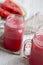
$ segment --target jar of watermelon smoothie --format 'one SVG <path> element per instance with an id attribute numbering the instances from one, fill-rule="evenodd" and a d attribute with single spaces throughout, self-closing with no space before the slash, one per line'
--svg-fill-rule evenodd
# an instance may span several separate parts
<path id="1" fill-rule="evenodd" d="M 17 52 L 18 51 L 21 49 L 22 42 L 24 33 L 24 25 L 23 21 L 24 23 L 24 18 L 22 16 L 18 15 L 11 15 L 9 16 L 8 16 L 7 20 L 4 26 L 4 47 L 8 50 Z"/>
<path id="2" fill-rule="evenodd" d="M 25 40 L 24 43 L 24 51 L 23 49 L 24 54 L 24 58 L 27 58 L 30 64 L 31 65 L 43 65 L 43 27 L 40 27 L 38 31 L 34 34 L 34 36 L 32 40 L 30 39 Z"/>

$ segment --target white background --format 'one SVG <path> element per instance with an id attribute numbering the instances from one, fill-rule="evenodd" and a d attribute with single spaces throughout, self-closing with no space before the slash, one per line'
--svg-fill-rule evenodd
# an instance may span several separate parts
<path id="1" fill-rule="evenodd" d="M 28 18 L 34 14 L 38 12 L 41 12 L 43 15 L 43 0 L 13 0 L 23 6 L 28 15 L 27 16 L 26 18 Z"/>

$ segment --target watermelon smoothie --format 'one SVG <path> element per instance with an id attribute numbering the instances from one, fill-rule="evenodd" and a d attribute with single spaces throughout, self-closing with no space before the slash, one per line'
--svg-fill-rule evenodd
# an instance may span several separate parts
<path id="1" fill-rule="evenodd" d="M 43 36 L 42 32 L 43 34 L 42 30 L 40 34 L 40 30 L 38 33 L 38 35 L 37 33 L 32 41 L 32 46 L 31 51 L 30 64 L 31 65 L 43 65 Z"/>
<path id="2" fill-rule="evenodd" d="M 7 18 L 7 22 L 5 23 L 4 34 L 4 47 L 9 50 L 14 51 L 15 51 L 15 52 L 20 50 L 21 48 L 23 37 L 24 33 L 24 29 L 23 18 L 17 15 L 14 16 L 13 14 L 11 17 L 11 15 Z"/>

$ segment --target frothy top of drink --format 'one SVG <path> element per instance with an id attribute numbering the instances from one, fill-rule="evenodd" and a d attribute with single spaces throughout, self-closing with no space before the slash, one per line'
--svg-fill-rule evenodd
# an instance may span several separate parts
<path id="1" fill-rule="evenodd" d="M 17 28 L 21 26 L 23 26 L 23 19 L 17 16 L 16 17 L 12 16 L 8 16 L 10 17 L 7 19 L 6 25 L 8 25 L 8 26 L 13 28 Z"/>
<path id="2" fill-rule="evenodd" d="M 35 38 L 34 38 L 37 44 L 40 44 L 38 45 L 43 46 L 43 29 L 41 29 L 37 32 L 36 33 Z"/>
<path id="3" fill-rule="evenodd" d="M 41 29 L 43 28 L 39 29 L 38 33 L 37 31 L 36 33 L 36 37 L 39 41 L 43 42 L 43 29 Z"/>

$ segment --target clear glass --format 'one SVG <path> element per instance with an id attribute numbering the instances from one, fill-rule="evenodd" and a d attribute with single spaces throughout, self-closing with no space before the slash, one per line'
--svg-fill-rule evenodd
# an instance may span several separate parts
<path id="1" fill-rule="evenodd" d="M 43 34 L 40 33 L 43 33 L 42 31 L 38 31 L 35 36 L 32 42 L 31 54 L 30 61 L 30 65 L 43 65 Z M 37 35 L 37 33 L 38 33 L 38 34 Z"/>
<path id="2" fill-rule="evenodd" d="M 23 21 L 24 23 L 24 18 L 18 15 L 12 15 L 8 16 L 7 20 L 4 26 L 4 48 L 6 48 L 8 50 L 16 52 L 20 51 L 22 43 L 24 32 L 24 25 Z"/>
<path id="3" fill-rule="evenodd" d="M 43 65 L 43 27 L 38 30 L 35 34 L 32 40 L 31 40 L 31 42 L 30 42 L 30 40 L 28 41 L 27 39 L 24 43 L 26 43 L 27 49 L 30 48 L 30 50 L 28 50 L 28 51 L 30 54 L 27 54 L 27 56 L 25 56 L 25 58 L 29 59 L 28 61 L 30 62 L 30 65 Z M 26 49 L 26 47 L 25 48 Z M 30 44 L 31 43 L 31 44 Z M 24 45 L 25 46 L 25 45 Z M 29 47 L 28 47 L 29 46 Z M 25 51 L 25 50 L 24 51 Z"/>

